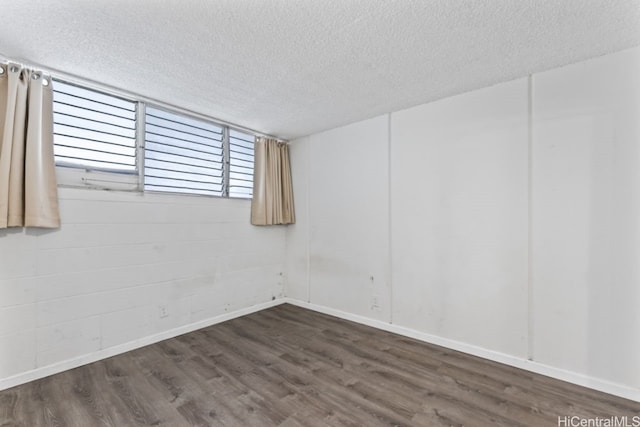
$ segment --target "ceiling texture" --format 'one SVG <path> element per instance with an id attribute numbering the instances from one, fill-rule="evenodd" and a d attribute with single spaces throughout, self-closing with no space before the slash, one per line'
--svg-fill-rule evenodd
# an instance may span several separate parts
<path id="1" fill-rule="evenodd" d="M 640 0 L 187 0 L 0 0 L 0 55 L 100 83 L 286 139 L 290 139 L 575 62 L 640 45 Z"/>

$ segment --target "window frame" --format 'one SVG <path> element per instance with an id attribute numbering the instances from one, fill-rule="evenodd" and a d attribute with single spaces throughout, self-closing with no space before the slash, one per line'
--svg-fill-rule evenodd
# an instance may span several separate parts
<path id="1" fill-rule="evenodd" d="M 186 113 L 160 105 L 151 103 L 144 103 L 143 109 L 145 118 L 144 123 L 144 131 L 141 137 L 142 150 L 140 152 L 140 161 L 141 165 L 140 169 L 141 191 L 145 193 L 162 194 L 176 194 L 181 195 L 226 198 L 228 197 L 228 185 L 227 176 L 228 166 L 226 162 L 228 150 L 228 126 L 217 122 L 210 118 L 192 113 Z M 146 139 L 146 130 L 147 122 L 146 118 L 147 112 L 147 107 L 167 113 L 177 115 L 189 119 L 201 121 L 221 128 L 222 132 L 222 160 L 221 164 L 222 168 L 222 186 L 220 195 L 185 192 L 176 191 L 150 190 L 145 189 L 145 183 L 146 153 L 145 149 Z"/>
<path id="2" fill-rule="evenodd" d="M 125 101 L 134 103 L 136 108 L 134 122 L 136 126 L 134 139 L 135 171 L 118 171 L 110 168 L 90 167 L 63 162 L 55 162 L 57 182 L 62 187 L 77 187 L 107 190 L 134 191 L 139 191 L 139 148 L 140 144 L 139 137 L 140 118 L 139 114 L 142 102 L 132 97 L 122 95 L 121 93 L 91 84 L 83 83 L 57 76 L 52 74 L 51 79 L 52 91 L 55 91 L 55 86 L 57 82 L 82 89 L 114 97 Z M 55 131 L 52 138 L 55 146 Z"/>
<path id="3" fill-rule="evenodd" d="M 250 133 L 246 131 L 233 126 L 227 126 L 227 143 L 226 158 L 228 165 L 226 169 L 228 174 L 227 178 L 227 187 L 226 185 L 227 193 L 227 197 L 237 199 L 244 199 L 253 200 L 253 189 L 250 197 L 238 195 L 239 196 L 233 196 L 229 195 L 230 190 L 231 186 L 231 179 L 230 175 L 232 171 L 231 170 L 231 132 L 234 131 L 240 133 L 249 134 L 253 135 L 254 138 L 252 150 L 253 150 L 254 163 L 251 168 L 253 173 L 255 169 L 255 145 L 258 139 L 258 135 L 254 133 Z M 253 184 L 253 179 L 251 180 L 252 184 Z"/>
<path id="4" fill-rule="evenodd" d="M 130 172 L 98 167 L 87 167 L 61 162 L 56 162 L 56 173 L 59 187 L 87 188 L 101 190 L 125 191 L 154 194 L 249 200 L 253 198 L 229 194 L 230 176 L 230 134 L 232 130 L 254 136 L 254 146 L 261 133 L 219 120 L 209 116 L 180 108 L 157 101 L 140 97 L 104 86 L 86 82 L 55 73 L 51 75 L 52 91 L 55 87 L 56 82 L 116 97 L 126 101 L 135 103 L 135 171 Z M 145 190 L 145 151 L 147 120 L 146 113 L 147 107 L 149 107 L 188 118 L 203 121 L 222 128 L 223 179 L 221 195 L 153 190 Z"/>

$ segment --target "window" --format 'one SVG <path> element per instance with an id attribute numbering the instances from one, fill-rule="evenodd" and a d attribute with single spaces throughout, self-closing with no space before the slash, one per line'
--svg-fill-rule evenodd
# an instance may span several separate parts
<path id="1" fill-rule="evenodd" d="M 65 167 L 58 170 L 59 183 L 64 184 L 133 191 L 151 191 L 245 198 L 252 198 L 255 135 L 204 119 L 195 117 L 173 110 L 147 105 L 142 101 L 115 95 L 55 79 L 53 84 L 54 140 L 54 152 L 57 165 Z"/>
<path id="2" fill-rule="evenodd" d="M 69 84 L 56 80 L 53 85 L 54 139 L 54 153 L 57 164 L 65 166 L 136 173 L 136 103 L 99 92 Z"/>
<path id="3" fill-rule="evenodd" d="M 223 195 L 223 128 L 217 125 L 179 115 L 147 106 L 146 113 L 144 187 L 147 190 L 192 193 L 197 194 Z"/>
<path id="4" fill-rule="evenodd" d="M 229 145 L 230 156 L 229 167 L 229 197 L 248 198 L 252 198 L 253 184 L 254 152 L 255 136 L 253 135 L 233 130 L 230 130 Z"/>

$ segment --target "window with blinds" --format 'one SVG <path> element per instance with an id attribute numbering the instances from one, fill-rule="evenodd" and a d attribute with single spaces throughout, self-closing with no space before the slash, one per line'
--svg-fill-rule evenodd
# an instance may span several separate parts
<path id="1" fill-rule="evenodd" d="M 144 190 L 223 196 L 224 192 L 224 180 L 223 127 L 201 120 L 147 106 L 146 110 L 145 141 Z"/>
<path id="2" fill-rule="evenodd" d="M 53 81 L 54 149 L 56 164 L 73 167 L 132 173 L 136 173 L 136 111 L 137 103 L 90 89 L 55 80 Z"/>
<path id="3" fill-rule="evenodd" d="M 254 148 L 255 140 L 256 136 L 231 129 L 229 133 L 229 197 L 246 198 L 251 198 L 253 189 Z"/>

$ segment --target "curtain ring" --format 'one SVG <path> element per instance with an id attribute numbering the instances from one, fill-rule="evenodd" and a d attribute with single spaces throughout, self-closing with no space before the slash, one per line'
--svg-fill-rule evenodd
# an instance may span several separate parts
<path id="1" fill-rule="evenodd" d="M 9 70 L 10 72 L 15 73 L 19 72 L 20 70 L 20 68 L 18 66 L 14 65 L 12 65 Z"/>
<path id="2" fill-rule="evenodd" d="M 6 72 L 5 71 L 4 67 L 0 66 L 0 75 L 2 75 Z"/>
<path id="3" fill-rule="evenodd" d="M 34 80 L 38 80 L 40 78 L 40 74 L 37 73 L 33 73 L 31 76 L 32 79 Z"/>

